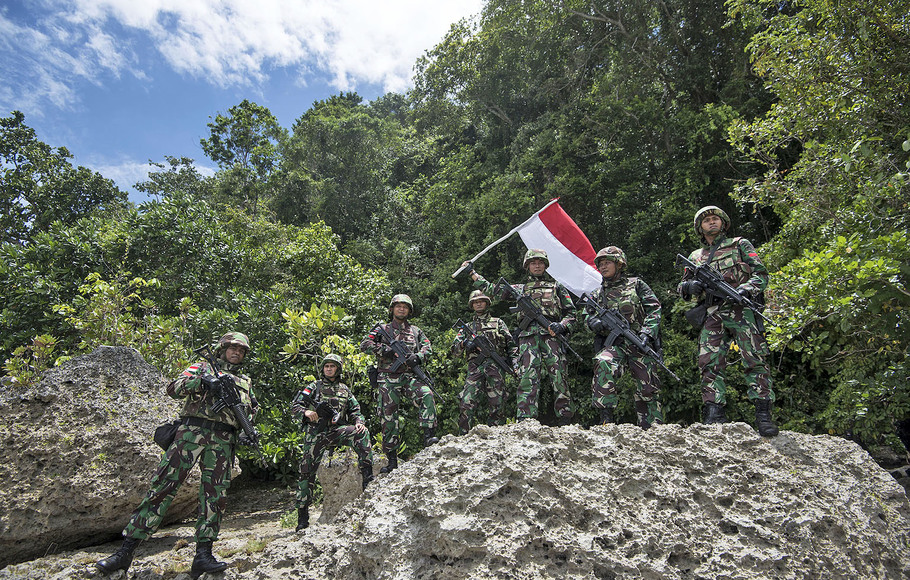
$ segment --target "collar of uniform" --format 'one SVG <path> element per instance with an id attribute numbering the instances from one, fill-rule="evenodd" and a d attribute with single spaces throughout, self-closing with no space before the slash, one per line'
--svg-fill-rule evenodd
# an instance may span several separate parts
<path id="1" fill-rule="evenodd" d="M 218 362 L 219 370 L 223 372 L 228 372 L 235 375 L 239 375 L 243 363 L 237 364 L 232 364 L 223 359 L 219 359 Z"/>
<path id="2" fill-rule="evenodd" d="M 541 282 L 548 281 L 551 279 L 545 271 L 542 275 L 538 276 L 528 273 L 528 280 L 531 282 Z"/>
<path id="3" fill-rule="evenodd" d="M 393 318 L 394 319 L 390 322 L 390 326 L 397 331 L 398 330 L 408 330 L 410 326 L 409 322 L 406 320 L 400 324 L 398 320 Z"/>
<path id="4" fill-rule="evenodd" d="M 713 246 L 719 247 L 725 241 L 728 239 L 725 232 L 722 231 L 717 237 L 712 244 L 705 244 L 704 248 L 710 248 Z"/>
<path id="5" fill-rule="evenodd" d="M 488 312 L 482 313 L 484 314 L 475 313 L 473 317 L 475 321 L 484 322 L 488 321 L 491 317 L 491 314 Z"/>
<path id="6" fill-rule="evenodd" d="M 624 273 L 621 273 L 610 279 L 603 278 L 602 283 L 603 288 L 610 288 L 619 284 L 625 281 L 626 277 Z"/>

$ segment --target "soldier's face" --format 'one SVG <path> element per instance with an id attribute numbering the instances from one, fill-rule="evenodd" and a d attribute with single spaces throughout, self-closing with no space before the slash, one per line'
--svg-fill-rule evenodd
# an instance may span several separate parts
<path id="1" fill-rule="evenodd" d="M 486 311 L 487 307 L 487 301 L 482 299 L 480 300 L 476 300 L 471 303 L 474 313 L 482 313 Z"/>
<path id="2" fill-rule="evenodd" d="M 403 303 L 397 303 L 392 307 L 393 316 L 398 320 L 405 320 L 408 316 L 410 312 L 410 308 L 407 304 Z"/>
<path id="3" fill-rule="evenodd" d="M 337 375 L 338 371 L 338 367 L 336 363 L 332 362 L 326 362 L 323 367 L 323 374 L 328 378 L 333 378 Z"/>
<path id="4" fill-rule="evenodd" d="M 721 230 L 723 225 L 723 221 L 718 215 L 708 215 L 701 221 L 701 228 L 706 235 L 717 235 Z"/>
<path id="5" fill-rule="evenodd" d="M 546 264 L 543 259 L 539 258 L 532 258 L 528 263 L 528 269 L 532 275 L 538 276 L 543 274 L 546 270 Z"/>
<path id="6" fill-rule="evenodd" d="M 616 268 L 617 264 L 612 260 L 606 259 L 602 259 L 597 263 L 598 270 L 604 278 L 608 279 L 612 279 L 616 274 Z"/>
<path id="7" fill-rule="evenodd" d="M 226 347 L 224 357 L 231 364 L 238 364 L 243 361 L 246 354 L 246 350 L 243 346 L 231 344 Z"/>

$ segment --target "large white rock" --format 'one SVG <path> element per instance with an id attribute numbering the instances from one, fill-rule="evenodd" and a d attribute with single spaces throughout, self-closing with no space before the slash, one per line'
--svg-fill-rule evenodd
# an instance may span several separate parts
<path id="1" fill-rule="evenodd" d="M 102 543 L 118 535 L 145 494 L 163 452 L 151 440 L 155 427 L 178 413 L 181 404 L 165 395 L 166 380 L 133 349 L 120 347 L 99 347 L 89 354 L 77 357 L 47 372 L 35 387 L 11 386 L 0 391 L 0 503 L 0 566 L 72 548 Z M 199 483 L 198 467 L 186 482 L 168 511 L 168 523 L 184 517 L 196 510 Z"/>

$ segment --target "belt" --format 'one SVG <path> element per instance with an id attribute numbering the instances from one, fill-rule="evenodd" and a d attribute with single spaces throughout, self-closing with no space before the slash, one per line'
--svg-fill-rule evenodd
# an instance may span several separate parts
<path id="1" fill-rule="evenodd" d="M 183 417 L 181 421 L 183 425 L 201 427 L 215 431 L 226 432 L 232 434 L 236 432 L 236 428 L 226 423 L 194 417 Z"/>

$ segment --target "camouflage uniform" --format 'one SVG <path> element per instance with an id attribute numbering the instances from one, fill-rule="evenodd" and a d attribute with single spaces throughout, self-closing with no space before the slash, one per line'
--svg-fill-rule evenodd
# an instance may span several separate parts
<path id="1" fill-rule="evenodd" d="M 479 402 L 478 396 L 485 387 L 489 410 L 488 425 L 504 425 L 503 407 L 505 396 L 505 388 L 504 371 L 490 358 L 481 361 L 481 353 L 475 349 L 467 354 L 468 364 L 468 372 L 464 387 L 459 396 L 459 417 L 458 422 L 460 433 L 465 434 L 470 430 L 476 408 Z M 503 357 L 508 364 L 517 359 L 517 347 L 507 326 L 502 319 L 494 317 L 487 313 L 476 313 L 470 326 L 474 334 L 486 336 L 500 355 L 509 352 Z M 465 332 L 460 328 L 452 347 L 453 356 L 459 356 L 464 350 Z"/>
<path id="2" fill-rule="evenodd" d="M 752 310 L 703 294 L 692 297 L 702 301 L 707 301 L 708 313 L 699 337 L 698 365 L 702 376 L 702 402 L 724 405 L 726 389 L 724 374 L 727 363 L 726 357 L 732 341 L 736 343 L 741 353 L 748 387 L 748 397 L 752 400 L 774 400 L 767 358 L 769 353 L 761 322 Z M 713 249 L 710 267 L 721 273 L 725 281 L 739 291 L 747 292 L 753 297 L 757 296 L 767 287 L 769 280 L 768 272 L 749 241 L 740 237 L 729 238 L 722 232 L 710 247 L 703 236 L 704 246 L 690 254 L 689 260 L 699 267 L 706 264 Z M 694 275 L 687 269 L 677 290 L 685 299 L 685 283 Z M 701 233 L 698 217 L 710 208 L 705 208 L 696 215 L 696 230 Z M 725 224 L 729 223 L 723 213 Z"/>
<path id="3" fill-rule="evenodd" d="M 663 415 L 658 397 L 661 385 L 656 372 L 657 361 L 621 339 L 610 345 L 604 343 L 605 336 L 597 336 L 595 340 L 595 350 L 600 349 L 594 357 L 596 367 L 592 387 L 593 406 L 598 409 L 613 409 L 618 402 L 616 382 L 622 375 L 624 366 L 628 367 L 638 386 L 634 395 L 638 424 L 643 428 L 663 423 Z M 592 298 L 603 307 L 618 310 L 629 323 L 631 330 L 638 334 L 646 334 L 653 340 L 658 339 L 661 316 L 661 304 L 651 289 L 641 278 L 629 277 L 620 271 L 611 279 L 604 279 L 601 286 L 592 293 Z M 589 319 L 592 315 L 585 314 L 585 320 Z"/>
<path id="4" fill-rule="evenodd" d="M 362 471 L 368 467 L 371 476 L 373 460 L 370 433 L 365 429 L 358 434 L 356 425 L 366 425 L 359 403 L 349 387 L 340 380 L 341 369 L 339 364 L 338 374 L 331 378 L 325 377 L 309 385 L 297 394 L 291 404 L 291 413 L 304 421 L 303 425 L 306 432 L 303 445 L 302 459 L 299 465 L 300 476 L 296 497 L 296 504 L 299 509 L 310 504 L 311 497 L 311 483 L 327 448 L 349 445 L 357 454 Z M 326 401 L 335 414 L 333 420 L 322 433 L 317 432 L 318 424 L 310 421 L 303 416 L 306 410 L 316 410 L 306 404 L 307 395 L 316 403 Z"/>
<path id="5" fill-rule="evenodd" d="M 216 541 L 229 487 L 234 450 L 240 426 L 229 407 L 213 413 L 211 407 L 214 401 L 211 392 L 204 389 L 200 377 L 215 374 L 207 362 L 201 361 L 192 365 L 167 386 L 167 394 L 173 398 L 185 401 L 180 415 L 185 423 L 178 427 L 175 440 L 163 457 L 146 496 L 135 511 L 123 532 L 123 537 L 141 540 L 148 538 L 159 527 L 166 512 L 178 489 L 196 463 L 200 464 L 201 480 L 199 515 L 196 524 L 195 540 L 200 543 Z M 252 393 L 250 377 L 239 373 L 239 365 L 232 365 L 222 358 L 218 360 L 220 372 L 230 377 L 237 386 L 241 399 L 254 415 L 258 405 Z M 240 333 L 231 333 L 222 338 L 222 343 L 229 337 Z"/>
<path id="6" fill-rule="evenodd" d="M 549 376 L 552 382 L 555 396 L 554 410 L 561 423 L 569 423 L 575 414 L 566 374 L 567 370 L 565 355 L 557 337 L 551 336 L 547 329 L 532 321 L 527 321 L 519 314 L 518 324 L 519 330 L 517 338 L 520 379 L 517 391 L 517 416 L 519 420 L 538 417 L 538 397 L 542 377 Z M 516 290 L 530 297 L 548 319 L 559 323 L 568 331 L 574 323 L 573 303 L 567 290 L 545 273 L 539 277 L 529 273 L 526 283 L 513 285 Z M 496 289 L 496 284 L 491 283 L 475 272 L 477 276 L 474 286 L 489 294 Z"/>
<path id="7" fill-rule="evenodd" d="M 425 432 L 436 428 L 436 411 L 434 395 L 430 387 L 422 383 L 413 373 L 407 365 L 403 365 L 394 374 L 389 369 L 395 358 L 382 356 L 383 339 L 377 332 L 371 331 L 359 346 L 364 353 L 373 353 L 377 355 L 377 370 L 379 374 L 379 393 L 380 397 L 383 445 L 383 450 L 387 455 L 397 453 L 400 443 L 399 407 L 403 399 L 409 399 L 419 410 L 419 423 Z M 394 320 L 384 326 L 391 336 L 405 344 L 411 352 L 417 354 L 420 364 L 424 365 L 432 353 L 431 343 L 422 330 L 406 321 Z"/>

